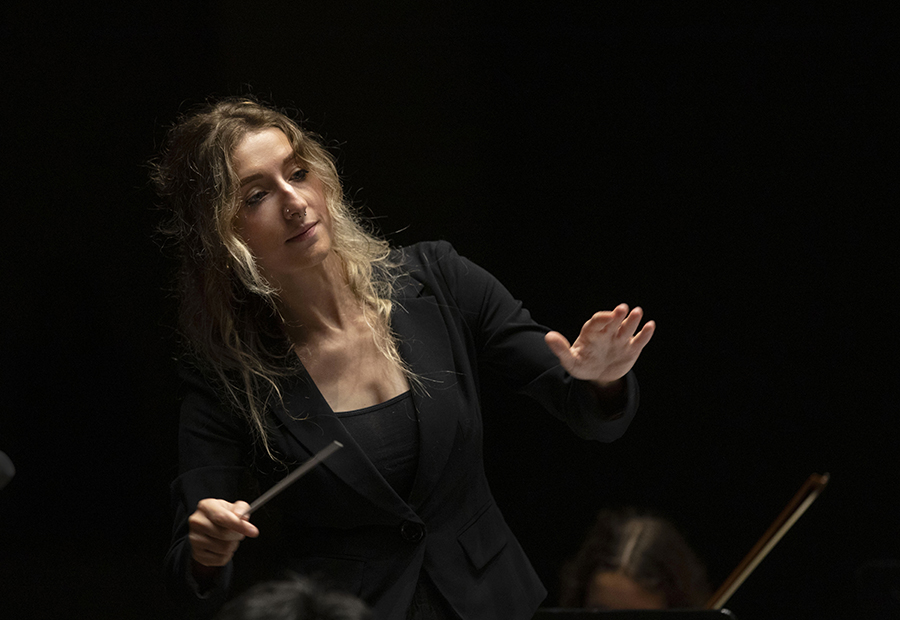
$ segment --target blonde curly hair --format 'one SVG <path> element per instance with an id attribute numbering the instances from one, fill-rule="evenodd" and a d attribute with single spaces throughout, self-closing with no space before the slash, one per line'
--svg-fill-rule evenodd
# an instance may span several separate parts
<path id="1" fill-rule="evenodd" d="M 238 179 L 233 168 L 233 151 L 246 135 L 274 127 L 284 132 L 299 162 L 323 183 L 327 208 L 333 220 L 333 250 L 341 260 L 348 285 L 359 302 L 381 352 L 410 374 L 400 355 L 390 322 L 396 267 L 389 258 L 389 244 L 367 229 L 344 195 L 334 159 L 315 135 L 305 130 L 282 111 L 245 97 L 219 100 L 180 118 L 170 129 L 160 156 L 151 163 L 151 178 L 169 216 L 160 230 L 174 241 L 180 266 L 177 278 L 180 329 L 195 364 L 223 391 L 226 402 L 247 419 L 254 435 L 271 457 L 266 410 L 282 401 L 281 379 L 297 373 L 299 363 L 286 336 L 278 309 L 278 291 L 261 273 L 250 249 L 237 232 L 235 222 L 240 207 Z"/>

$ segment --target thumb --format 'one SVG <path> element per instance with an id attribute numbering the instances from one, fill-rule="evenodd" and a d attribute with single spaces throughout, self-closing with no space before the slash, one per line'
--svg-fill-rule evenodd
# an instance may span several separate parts
<path id="1" fill-rule="evenodd" d="M 559 358 L 561 364 L 565 367 L 573 358 L 570 348 L 570 343 L 560 332 L 552 331 L 545 334 L 545 342 L 552 352 Z"/>
<path id="2" fill-rule="evenodd" d="M 234 513 L 241 519 L 241 523 L 238 529 L 239 532 L 248 537 L 254 538 L 258 536 L 259 532 L 255 525 L 250 522 L 247 513 L 251 507 L 245 501 L 238 501 L 233 506 Z"/>

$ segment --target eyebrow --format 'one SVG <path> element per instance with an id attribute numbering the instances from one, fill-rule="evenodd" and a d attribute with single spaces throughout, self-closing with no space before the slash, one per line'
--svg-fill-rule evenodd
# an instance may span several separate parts
<path id="1" fill-rule="evenodd" d="M 257 173 L 248 176 L 244 178 L 240 179 L 240 186 L 242 187 L 249 183 L 262 178 L 263 174 Z M 299 158 L 298 154 L 293 153 L 285 158 L 282 165 L 286 165 L 289 163 L 296 162 Z"/>

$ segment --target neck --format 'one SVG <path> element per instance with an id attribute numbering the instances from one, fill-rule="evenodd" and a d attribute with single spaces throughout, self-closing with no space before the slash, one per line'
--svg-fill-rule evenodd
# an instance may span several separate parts
<path id="1" fill-rule="evenodd" d="M 279 308 L 285 321 L 285 328 L 292 341 L 297 345 L 306 344 L 312 339 L 345 329 L 356 321 L 361 314 L 361 309 L 347 282 L 342 264 L 338 256 L 332 253 L 325 261 L 286 282 L 279 282 Z"/>

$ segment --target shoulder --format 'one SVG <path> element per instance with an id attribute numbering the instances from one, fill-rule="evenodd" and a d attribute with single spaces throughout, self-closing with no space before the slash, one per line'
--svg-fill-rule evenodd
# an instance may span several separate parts
<path id="1" fill-rule="evenodd" d="M 494 307 L 512 300 L 511 295 L 495 277 L 486 270 L 457 252 L 453 245 L 445 241 L 431 241 L 400 248 L 396 259 L 401 269 L 398 291 L 401 298 L 424 297 L 434 297 L 439 303 L 463 308 L 468 312 L 479 312 L 485 308 Z"/>
<path id="2" fill-rule="evenodd" d="M 448 292 L 457 288 L 463 278 L 469 274 L 473 266 L 471 262 L 460 256 L 452 245 L 445 241 L 426 241 L 396 249 L 392 258 L 400 270 L 401 287 L 405 296 L 434 293 L 436 288 Z"/>
<path id="3" fill-rule="evenodd" d="M 394 259 L 409 270 L 433 268 L 446 259 L 460 259 L 452 244 L 446 241 L 425 241 L 402 247 L 394 250 Z"/>

